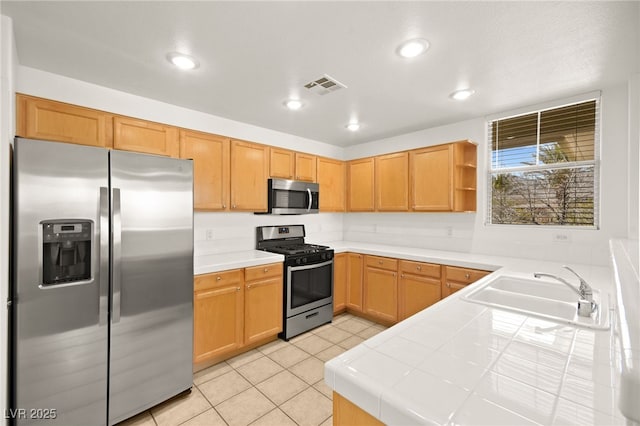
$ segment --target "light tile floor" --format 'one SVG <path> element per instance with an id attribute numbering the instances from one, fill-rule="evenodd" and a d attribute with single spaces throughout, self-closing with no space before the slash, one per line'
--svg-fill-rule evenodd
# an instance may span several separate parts
<path id="1" fill-rule="evenodd" d="M 382 331 L 385 327 L 349 314 L 343 314 L 334 318 L 333 322 L 293 338 L 288 342 L 277 340 L 196 373 L 194 377 L 194 385 L 189 395 L 175 398 L 121 423 L 120 426 L 229 425 L 332 425 L 332 391 L 323 381 L 325 362 Z"/>

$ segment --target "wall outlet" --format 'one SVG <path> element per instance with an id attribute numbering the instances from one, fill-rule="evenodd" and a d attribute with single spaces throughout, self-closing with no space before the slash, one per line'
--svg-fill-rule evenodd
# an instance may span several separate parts
<path id="1" fill-rule="evenodd" d="M 570 234 L 564 233 L 553 233 L 552 240 L 554 242 L 560 242 L 567 243 L 571 242 L 571 238 Z"/>
<path id="2" fill-rule="evenodd" d="M 450 226 L 446 226 L 445 229 L 446 234 L 448 237 L 452 237 L 453 235 L 453 228 Z"/>
<path id="3" fill-rule="evenodd" d="M 213 238 L 213 229 L 206 229 L 205 235 L 205 239 L 208 240 L 212 240 Z"/>

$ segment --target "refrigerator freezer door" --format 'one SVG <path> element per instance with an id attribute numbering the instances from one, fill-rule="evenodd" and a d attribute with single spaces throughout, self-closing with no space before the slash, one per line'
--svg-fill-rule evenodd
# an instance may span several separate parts
<path id="1" fill-rule="evenodd" d="M 112 276 L 113 286 L 110 349 L 109 423 L 113 424 L 142 411 L 192 387 L 193 283 L 193 197 L 192 162 L 188 161 L 119 151 L 111 151 L 111 163 L 113 242 Z"/>
<path id="2" fill-rule="evenodd" d="M 57 143 L 36 141 L 17 138 L 14 145 L 15 151 L 13 169 L 13 217 L 14 231 L 12 295 L 14 311 L 12 321 L 13 326 L 11 379 L 13 383 L 10 405 L 18 410 L 15 423 L 21 425 L 46 423 L 50 425 L 104 425 L 107 421 L 107 386 L 108 324 L 107 319 L 108 273 L 108 152 L 102 149 Z"/>

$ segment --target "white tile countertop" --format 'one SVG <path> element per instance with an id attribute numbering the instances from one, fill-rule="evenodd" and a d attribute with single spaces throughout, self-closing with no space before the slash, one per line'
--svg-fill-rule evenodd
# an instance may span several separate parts
<path id="1" fill-rule="evenodd" d="M 194 257 L 194 275 L 218 272 L 228 270 L 248 267 L 280 262 L 284 262 L 284 255 L 255 250 L 242 251 L 198 256 Z"/>
<path id="2" fill-rule="evenodd" d="M 532 277 L 533 272 L 544 272 L 562 276 L 572 283 L 578 283 L 559 263 L 503 257 L 346 242 L 328 243 L 338 252 L 347 251 L 496 271 L 490 275 L 375 336 L 325 364 L 325 382 L 334 390 L 386 424 L 565 424 L 586 425 L 625 424 L 625 418 L 618 408 L 621 357 L 615 326 L 605 330 L 587 329 L 469 302 L 461 297 L 500 274 Z M 594 288 L 609 296 L 609 306 L 616 299 L 611 268 L 570 264 Z"/>

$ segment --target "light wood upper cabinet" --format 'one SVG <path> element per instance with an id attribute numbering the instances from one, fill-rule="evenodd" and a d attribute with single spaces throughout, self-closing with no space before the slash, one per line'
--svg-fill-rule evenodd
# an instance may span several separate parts
<path id="1" fill-rule="evenodd" d="M 375 167 L 374 158 L 366 158 L 364 159 L 354 160 L 347 162 L 347 176 L 348 196 L 347 205 L 348 211 L 375 211 L 374 194 L 374 171 Z"/>
<path id="2" fill-rule="evenodd" d="M 113 147 L 113 115 L 104 112 L 54 101 L 17 94 L 16 99 L 16 134 L 21 137 L 71 143 L 99 147 Z"/>
<path id="3" fill-rule="evenodd" d="M 363 296 L 363 256 L 356 253 L 347 253 L 347 274 L 348 278 L 347 285 L 347 297 L 346 304 L 348 309 L 357 312 L 362 312 Z"/>
<path id="4" fill-rule="evenodd" d="M 334 281 L 333 304 L 334 314 L 342 311 L 346 309 L 348 270 L 347 261 L 347 253 L 340 253 L 334 255 Z"/>
<path id="5" fill-rule="evenodd" d="M 252 343 L 277 334 L 282 331 L 283 311 L 283 263 L 277 263 L 249 268 L 245 268 L 245 336 L 244 341 L 245 345 Z"/>
<path id="6" fill-rule="evenodd" d="M 294 179 L 295 165 L 295 152 L 288 150 L 272 147 L 270 150 L 270 169 L 269 176 L 275 178 Z"/>
<path id="7" fill-rule="evenodd" d="M 226 210 L 229 204 L 229 173 L 230 151 L 230 139 L 225 137 L 193 131 L 180 130 L 180 158 L 193 160 L 194 176 L 194 206 L 195 210 L 215 211 Z"/>
<path id="8" fill-rule="evenodd" d="M 117 116 L 113 118 L 114 126 L 114 137 L 113 148 L 120 150 L 131 151 L 173 157 L 179 157 L 179 130 L 175 127 L 157 123 L 126 117 Z"/>
<path id="9" fill-rule="evenodd" d="M 408 211 L 409 207 L 409 191 L 408 152 L 401 152 L 375 157 L 375 198 L 376 210 L 381 211 Z"/>
<path id="10" fill-rule="evenodd" d="M 267 184 L 269 165 L 269 147 L 257 144 L 232 139 L 231 143 L 230 186 L 231 184 L 230 196 L 231 211 L 266 211 L 267 207 Z"/>
<path id="11" fill-rule="evenodd" d="M 346 172 L 346 167 L 343 161 L 320 157 L 317 157 L 317 179 L 319 186 L 320 196 L 319 207 L 321 212 L 344 212 L 346 199 L 345 194 Z"/>
<path id="12" fill-rule="evenodd" d="M 415 211 L 454 211 L 459 212 L 476 210 L 476 163 L 477 149 L 476 145 L 468 141 L 462 141 L 415 150 L 409 152 L 410 186 L 410 197 L 411 209 Z"/>
<path id="13" fill-rule="evenodd" d="M 453 173 L 452 165 L 453 149 L 452 145 L 441 145 L 412 151 L 409 156 L 411 181 L 410 186 L 410 197 L 412 209 L 418 211 L 450 211 L 453 207 L 453 193 L 452 189 Z"/>
<path id="14" fill-rule="evenodd" d="M 388 258 L 382 258 L 371 256 L 365 256 L 365 260 L 364 285 L 363 307 L 365 313 L 386 323 L 394 323 L 398 321 L 398 308 L 397 267 L 397 260 Z"/>
<path id="15" fill-rule="evenodd" d="M 295 154 L 295 179 L 303 181 L 316 182 L 316 156 L 297 152 Z"/>
<path id="16" fill-rule="evenodd" d="M 198 363 L 235 350 L 243 346 L 244 312 L 243 272 L 242 269 L 196 276 L 194 282 L 194 363 Z"/>

